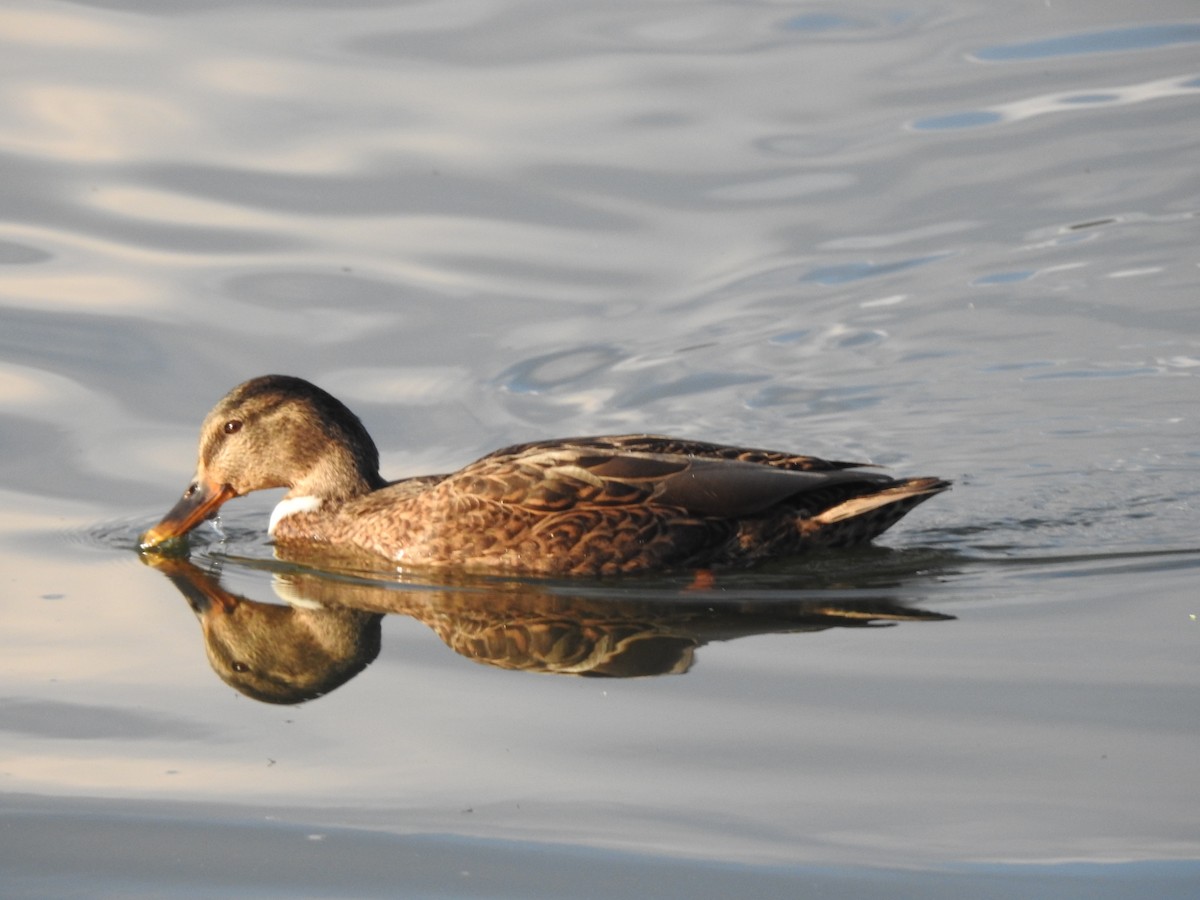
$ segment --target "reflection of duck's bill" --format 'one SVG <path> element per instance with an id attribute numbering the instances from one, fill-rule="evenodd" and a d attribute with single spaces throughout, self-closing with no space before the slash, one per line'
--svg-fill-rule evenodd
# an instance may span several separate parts
<path id="1" fill-rule="evenodd" d="M 143 562 L 167 576 L 188 602 L 194 612 L 202 618 L 215 613 L 229 612 L 236 608 L 242 599 L 220 587 L 219 582 L 185 558 L 159 553 L 144 553 L 139 557 Z"/>
<path id="2" fill-rule="evenodd" d="M 230 484 L 214 484 L 199 478 L 187 488 L 179 502 L 168 512 L 160 522 L 141 536 L 140 543 L 141 549 L 150 549 L 168 540 L 180 537 L 205 520 L 214 516 L 221 505 L 238 494 Z"/>

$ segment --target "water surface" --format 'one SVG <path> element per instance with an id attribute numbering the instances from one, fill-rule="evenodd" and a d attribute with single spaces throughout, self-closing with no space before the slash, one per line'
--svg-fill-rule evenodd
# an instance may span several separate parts
<path id="1" fill-rule="evenodd" d="M 636 891 L 651 896 L 1187 897 L 1200 880 L 1196 580 L 1200 568 L 1196 178 L 1200 22 L 1190 2 L 936 5 L 608 4 L 596 9 L 498 2 L 259 5 L 19 2 L 0 13 L 7 76 L 0 91 L 0 494 L 0 551 L 7 590 L 0 611 L 0 880 L 6 896 L 607 896 Z M 263 533 L 273 497 L 242 499 L 192 543 L 194 570 L 157 572 L 132 547 L 190 479 L 201 417 L 234 383 L 271 370 L 312 378 L 358 411 L 382 449 L 388 477 L 451 469 L 501 445 L 548 436 L 648 430 L 860 460 L 956 481 L 868 550 L 728 577 L 697 596 L 682 576 L 619 584 L 443 585 L 423 579 L 321 578 L 276 558 Z M 359 601 L 348 667 L 322 697 L 295 705 L 257 702 L 223 677 L 205 642 L 204 603 L 217 598 L 308 628 L 302 590 Z M 610 678 L 547 673 L 462 652 L 461 637 L 513 664 L 509 621 L 637 644 Z"/>

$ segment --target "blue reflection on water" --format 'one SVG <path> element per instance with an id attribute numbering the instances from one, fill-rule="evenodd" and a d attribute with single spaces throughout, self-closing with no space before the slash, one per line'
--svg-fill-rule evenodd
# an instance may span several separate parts
<path id="1" fill-rule="evenodd" d="M 811 13 L 793 17 L 787 20 L 785 27 L 790 30 L 820 32 L 863 27 L 863 23 L 844 16 L 831 13 Z"/>
<path id="2" fill-rule="evenodd" d="M 1079 94 L 1061 98 L 1059 102 L 1065 104 L 1082 104 L 1105 103 L 1115 102 L 1121 98 L 1118 94 L 1110 93 L 1089 93 L 1087 94 Z"/>
<path id="3" fill-rule="evenodd" d="M 835 266 L 820 267 L 813 269 L 800 278 L 800 282 L 813 282 L 824 285 L 836 285 L 872 277 L 894 273 L 943 259 L 952 254 L 940 253 L 882 264 L 876 264 L 865 262 L 858 262 Z"/>
<path id="4" fill-rule="evenodd" d="M 1115 369 L 1077 369 L 1025 376 L 1024 381 L 1037 381 L 1067 379 L 1121 378 L 1135 376 L 1155 375 L 1160 374 L 1160 370 L 1155 367 L 1142 366 L 1138 367 Z"/>
<path id="5" fill-rule="evenodd" d="M 1015 283 L 1026 281 L 1030 279 L 1036 274 L 1036 270 L 1025 270 L 1021 271 L 1013 271 L 990 274 L 976 279 L 971 283 L 974 286 Z"/>
<path id="6" fill-rule="evenodd" d="M 1200 24 L 1189 23 L 1142 26 L 1071 35 L 1014 44 L 1004 44 L 982 49 L 973 55 L 976 59 L 988 61 L 1011 61 L 1040 59 L 1079 55 L 1149 49 L 1180 44 L 1200 42 Z"/>
<path id="7" fill-rule="evenodd" d="M 1002 121 L 1004 117 L 998 112 L 982 110 L 970 111 L 926 118 L 918 120 L 913 123 L 913 128 L 917 130 L 948 130 L 977 127 L 987 125 L 996 124 Z"/>

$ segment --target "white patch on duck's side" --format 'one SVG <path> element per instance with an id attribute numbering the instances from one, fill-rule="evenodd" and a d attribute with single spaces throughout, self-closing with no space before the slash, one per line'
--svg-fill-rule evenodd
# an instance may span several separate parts
<path id="1" fill-rule="evenodd" d="M 274 508 L 271 515 L 268 528 L 268 533 L 273 535 L 280 521 L 289 516 L 297 513 L 314 511 L 319 509 L 323 502 L 321 498 L 309 495 L 284 498 Z"/>

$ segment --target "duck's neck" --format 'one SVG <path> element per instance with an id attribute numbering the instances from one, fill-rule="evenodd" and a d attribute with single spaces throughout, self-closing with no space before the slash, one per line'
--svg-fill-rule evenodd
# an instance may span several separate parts
<path id="1" fill-rule="evenodd" d="M 345 461 L 332 456 L 324 459 L 301 479 L 297 480 L 272 512 L 267 532 L 274 535 L 282 520 L 295 515 L 319 511 L 331 504 L 339 504 L 355 497 L 364 495 L 383 487 L 386 483 L 377 472 L 363 472 Z"/>
<path id="2" fill-rule="evenodd" d="M 335 500 L 342 501 L 369 493 L 387 484 L 376 470 L 364 470 L 348 452 L 331 451 L 323 456 L 304 476 L 293 483 L 285 498 L 314 498 L 319 501 Z"/>

